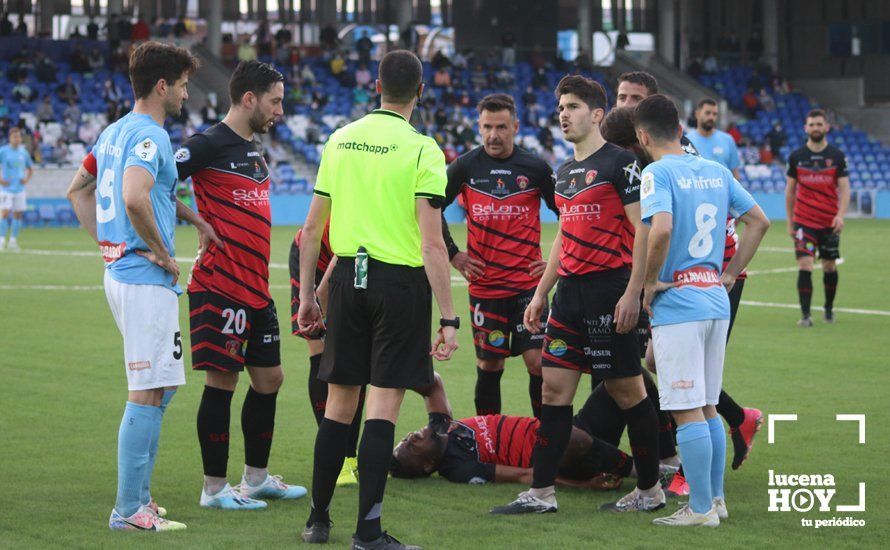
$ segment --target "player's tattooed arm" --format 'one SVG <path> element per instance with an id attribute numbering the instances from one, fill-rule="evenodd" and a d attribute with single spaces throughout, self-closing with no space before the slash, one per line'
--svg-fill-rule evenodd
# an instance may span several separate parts
<path id="1" fill-rule="evenodd" d="M 96 177 L 88 171 L 85 167 L 81 165 L 68 188 L 67 197 L 71 203 L 77 218 L 80 223 L 93 239 L 98 243 L 97 231 L 96 210 L 95 194 L 96 186 Z"/>

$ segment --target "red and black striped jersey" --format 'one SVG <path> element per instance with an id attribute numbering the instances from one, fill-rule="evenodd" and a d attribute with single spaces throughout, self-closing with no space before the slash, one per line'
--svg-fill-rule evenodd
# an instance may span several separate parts
<path id="1" fill-rule="evenodd" d="M 492 464 L 525 468 L 531 467 L 533 451 L 539 422 L 537 418 L 529 417 L 510 416 L 498 414 L 461 419 L 459 422 L 472 430 L 477 444 L 478 455 L 481 462 Z"/>
<path id="2" fill-rule="evenodd" d="M 189 292 L 209 290 L 254 308 L 265 307 L 271 300 L 268 283 L 270 250 L 271 212 L 269 200 L 269 171 L 262 154 L 259 142 L 245 140 L 222 122 L 189 138 L 175 154 L 180 179 L 191 177 L 199 213 L 214 229 L 226 246 L 221 249 L 211 242 L 200 263 L 194 266 L 188 287 Z"/>
<path id="3" fill-rule="evenodd" d="M 787 175 L 797 181 L 796 196 L 793 212 L 793 222 L 815 229 L 831 228 L 839 209 L 838 194 L 838 179 L 847 176 L 847 167 L 844 154 L 836 147 L 829 145 L 820 152 L 813 152 L 806 144 L 789 155 Z"/>
<path id="4" fill-rule="evenodd" d="M 515 147 L 511 156 L 502 160 L 490 157 L 480 145 L 458 158 L 448 168 L 445 207 L 457 198 L 467 212 L 467 254 L 485 264 L 484 276 L 470 282 L 469 293 L 478 298 L 506 298 L 536 287 L 539 279 L 529 275 L 530 263 L 541 259 L 540 239 L 541 235 L 540 208 L 542 198 L 551 209 L 556 210 L 553 200 L 553 176 L 550 165 L 522 147 Z"/>
<path id="5" fill-rule="evenodd" d="M 581 161 L 571 159 L 562 164 L 557 172 L 555 199 L 559 212 L 562 234 L 562 249 L 560 253 L 559 276 L 581 275 L 592 272 L 631 267 L 632 261 L 632 247 L 634 230 L 625 213 L 625 205 L 639 202 L 640 164 L 634 154 L 614 144 L 606 143 L 593 154 Z"/>
<path id="6" fill-rule="evenodd" d="M 316 280 L 319 281 L 326 271 L 334 255 L 330 245 L 330 237 L 329 235 L 330 223 L 329 220 L 323 231 L 320 247 L 318 260 L 316 266 Z M 299 247 L 300 240 L 302 233 L 302 227 L 296 234 L 294 240 L 297 247 Z"/>
<path id="7" fill-rule="evenodd" d="M 738 236 L 736 232 L 736 219 L 728 216 L 726 224 L 726 237 L 723 262 L 721 272 L 725 271 L 729 263 L 736 253 L 738 246 Z M 742 271 L 738 278 L 739 279 L 743 279 L 747 277 L 746 271 Z"/>

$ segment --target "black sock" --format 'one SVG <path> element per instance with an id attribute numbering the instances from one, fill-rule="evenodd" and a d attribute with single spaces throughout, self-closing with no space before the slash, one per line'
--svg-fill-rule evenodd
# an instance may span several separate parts
<path id="1" fill-rule="evenodd" d="M 428 415 L 428 423 L 435 433 L 440 434 L 446 434 L 452 420 L 450 416 L 444 413 L 434 412 L 430 412 Z"/>
<path id="2" fill-rule="evenodd" d="M 633 459 L 628 455 L 614 446 L 594 436 L 591 446 L 580 459 L 580 470 L 585 478 L 591 478 L 600 473 L 604 472 L 614 474 L 623 477 L 628 477 L 631 473 L 633 465 Z"/>
<path id="3" fill-rule="evenodd" d="M 536 375 L 529 373 L 529 384 L 528 388 L 533 415 L 536 418 L 540 418 L 542 402 L 542 393 L 543 377 L 540 375 Z"/>
<path id="4" fill-rule="evenodd" d="M 721 390 L 716 408 L 717 412 L 726 420 L 730 428 L 738 428 L 744 421 L 744 411 L 725 391 Z"/>
<path id="5" fill-rule="evenodd" d="M 501 409 L 500 380 L 504 370 L 494 372 L 490 371 L 485 371 L 477 367 L 477 378 L 475 390 L 475 397 L 476 415 L 500 414 Z"/>
<path id="6" fill-rule="evenodd" d="M 823 280 L 825 295 L 825 310 L 830 311 L 832 310 L 838 283 L 838 272 L 823 272 Z"/>
<path id="7" fill-rule="evenodd" d="M 203 464 L 204 475 L 215 477 L 226 477 L 227 467 L 229 444 L 229 434 L 231 401 L 234 392 L 211 387 L 205 385 L 197 416 L 197 429 Z"/>
<path id="8" fill-rule="evenodd" d="M 372 541 L 382 536 L 381 519 L 382 505 L 390 463 L 392 459 L 395 425 L 387 420 L 381 419 L 366 420 L 359 450 L 359 504 L 356 534 L 359 539 L 366 542 Z"/>
<path id="9" fill-rule="evenodd" d="M 618 448 L 624 430 L 625 422 L 620 408 L 606 390 L 604 384 L 598 384 L 590 395 L 578 414 L 583 425 L 578 426 L 592 435 Z"/>
<path id="10" fill-rule="evenodd" d="M 658 419 L 659 435 L 658 439 L 659 447 L 659 458 L 663 459 L 675 456 L 677 453 L 672 429 L 673 425 L 672 418 L 669 412 L 660 410 L 660 396 L 657 385 L 650 374 L 646 371 L 643 371 L 644 384 L 648 397 L 656 410 Z"/>
<path id="11" fill-rule="evenodd" d="M 638 476 L 637 487 L 641 489 L 650 489 L 658 480 L 659 466 L 658 437 L 658 421 L 656 411 L 648 397 L 631 408 L 622 411 L 628 428 L 628 436 Z"/>
<path id="12" fill-rule="evenodd" d="M 804 317 L 809 317 L 812 294 L 812 275 L 811 271 L 799 270 L 797 286 L 802 313 Z"/>
<path id="13" fill-rule="evenodd" d="M 310 402 L 317 424 L 320 425 L 324 416 L 328 390 L 327 383 L 318 379 L 319 367 L 322 354 L 317 354 L 310 357 L 310 368 L 308 382 L 308 390 Z"/>
<path id="14" fill-rule="evenodd" d="M 533 475 L 532 488 L 543 488 L 553 486 L 557 477 L 559 466 L 569 441 L 572 429 L 572 419 L 573 409 L 572 405 L 556 406 L 543 404 L 542 408 L 540 425 L 537 432 L 536 441 L 533 453 Z"/>
<path id="15" fill-rule="evenodd" d="M 366 392 L 366 388 L 364 385 L 360 391 L 357 409 L 350 427 L 350 431 L 346 449 L 346 456 L 352 458 L 357 457 L 357 449 L 361 425 L 361 421 L 363 412 L 363 408 Z"/>
<path id="16" fill-rule="evenodd" d="M 245 465 L 257 468 L 267 468 L 272 442 L 275 422 L 276 402 L 278 393 L 263 394 L 256 392 L 252 386 L 248 390 L 243 404 L 241 419 L 245 453 Z"/>
<path id="17" fill-rule="evenodd" d="M 329 507 L 334 491 L 337 479 L 342 468 L 350 425 L 341 423 L 325 418 L 319 426 L 316 438 L 314 451 L 313 474 L 311 493 L 311 509 L 307 527 L 314 522 L 329 522 Z"/>

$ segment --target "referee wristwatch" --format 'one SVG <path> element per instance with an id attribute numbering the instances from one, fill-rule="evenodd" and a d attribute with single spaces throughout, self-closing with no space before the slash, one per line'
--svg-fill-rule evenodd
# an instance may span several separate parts
<path id="1" fill-rule="evenodd" d="M 452 327 L 456 329 L 460 329 L 460 318 L 456 316 L 455 318 L 451 319 L 440 318 L 440 327 Z"/>

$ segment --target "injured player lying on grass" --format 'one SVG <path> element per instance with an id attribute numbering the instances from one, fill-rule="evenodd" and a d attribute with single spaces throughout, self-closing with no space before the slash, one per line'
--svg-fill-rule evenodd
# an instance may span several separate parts
<path id="1" fill-rule="evenodd" d="M 392 477 L 407 478 L 427 477 L 435 472 L 452 482 L 473 484 L 491 482 L 529 483 L 532 476 L 532 454 L 539 422 L 537 418 L 502 415 L 486 415 L 455 420 L 409 433 L 394 449 L 391 470 Z M 592 396 L 575 417 L 570 441 L 560 466 L 558 481 L 562 485 L 606 491 L 618 489 L 625 477 L 636 478 L 632 457 L 598 437 L 598 421 L 593 413 Z M 669 476 L 676 472 L 676 468 L 662 465 L 662 476 Z"/>

